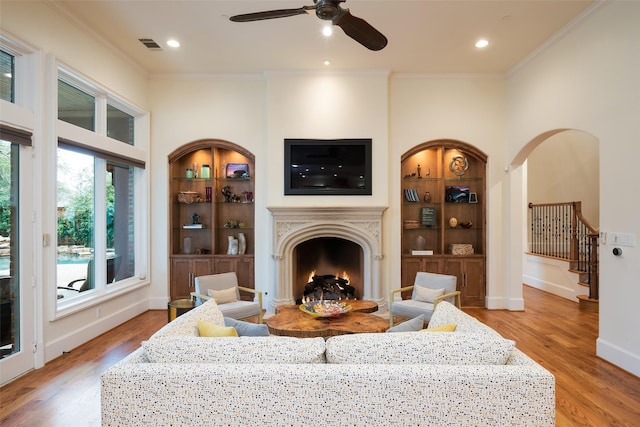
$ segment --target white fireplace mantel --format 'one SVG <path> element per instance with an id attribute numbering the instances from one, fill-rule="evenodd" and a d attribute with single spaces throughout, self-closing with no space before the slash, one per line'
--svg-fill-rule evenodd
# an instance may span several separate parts
<path id="1" fill-rule="evenodd" d="M 337 237 L 351 241 L 361 246 L 364 254 L 364 264 L 363 279 L 364 283 L 363 298 L 376 301 L 382 310 L 385 303 L 380 283 L 382 252 L 382 216 L 387 207 L 374 206 L 370 207 L 345 207 L 317 206 L 301 207 L 268 207 L 273 216 L 273 249 L 272 256 L 276 263 L 276 294 L 273 299 L 273 306 L 295 303 L 293 292 L 293 270 L 292 265 L 294 248 L 300 243 L 311 239 L 323 237 Z"/>

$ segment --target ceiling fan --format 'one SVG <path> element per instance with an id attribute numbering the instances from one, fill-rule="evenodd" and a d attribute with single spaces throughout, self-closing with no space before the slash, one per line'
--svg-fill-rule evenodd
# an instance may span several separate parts
<path id="1" fill-rule="evenodd" d="M 251 13 L 232 16 L 230 20 L 234 22 L 247 22 L 278 18 L 288 17 L 298 15 L 307 14 L 307 10 L 314 10 L 318 18 L 325 20 L 329 20 L 335 25 L 339 26 L 347 35 L 367 48 L 374 51 L 378 51 L 384 48 L 388 42 L 386 37 L 363 19 L 353 16 L 348 9 L 343 9 L 339 4 L 347 0 L 314 0 L 314 5 L 291 9 L 283 9 Z"/>

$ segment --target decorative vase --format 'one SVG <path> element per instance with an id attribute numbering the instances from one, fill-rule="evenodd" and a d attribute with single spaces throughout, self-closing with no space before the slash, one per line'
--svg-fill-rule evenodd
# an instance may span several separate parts
<path id="1" fill-rule="evenodd" d="M 424 250 L 426 246 L 426 239 L 424 236 L 418 235 L 415 239 L 415 249 L 418 250 Z"/>
<path id="2" fill-rule="evenodd" d="M 238 254 L 243 255 L 241 254 L 245 254 L 246 250 L 246 239 L 244 233 L 238 233 Z"/>
<path id="3" fill-rule="evenodd" d="M 238 253 L 238 239 L 237 239 L 232 236 L 228 236 L 228 249 L 227 254 L 232 255 L 237 255 Z"/>
<path id="4" fill-rule="evenodd" d="M 183 253 L 186 254 L 191 254 L 192 252 L 192 238 L 188 236 L 183 238 Z"/>
<path id="5" fill-rule="evenodd" d="M 423 197 L 424 202 L 431 202 L 432 199 L 431 198 L 430 192 L 427 191 Z"/>

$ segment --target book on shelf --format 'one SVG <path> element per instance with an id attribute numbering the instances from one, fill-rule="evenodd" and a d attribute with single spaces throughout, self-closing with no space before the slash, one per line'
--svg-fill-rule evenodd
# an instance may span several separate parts
<path id="1" fill-rule="evenodd" d="M 183 229 L 200 229 L 204 228 L 204 225 L 202 224 L 185 224 L 184 226 L 183 224 Z"/>
<path id="2" fill-rule="evenodd" d="M 421 208 L 421 224 L 425 226 L 430 227 L 436 225 L 436 209 L 432 207 L 425 207 Z"/>
<path id="3" fill-rule="evenodd" d="M 420 201 L 418 194 L 416 189 L 404 189 L 404 191 L 405 199 L 410 202 L 416 202 Z"/>
<path id="4" fill-rule="evenodd" d="M 413 255 L 432 255 L 434 254 L 433 250 L 412 250 L 411 253 Z"/>

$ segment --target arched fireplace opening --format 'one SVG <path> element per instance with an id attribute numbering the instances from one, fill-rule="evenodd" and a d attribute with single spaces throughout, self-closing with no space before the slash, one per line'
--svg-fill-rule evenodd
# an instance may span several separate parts
<path id="1" fill-rule="evenodd" d="M 305 294 L 311 299 L 319 299 L 321 295 L 326 299 L 353 298 L 362 298 L 363 292 L 363 278 L 364 252 L 360 245 L 352 241 L 337 237 L 319 237 L 304 241 L 295 246 L 293 253 L 292 271 L 293 285 L 293 293 L 296 303 L 300 303 Z"/>

